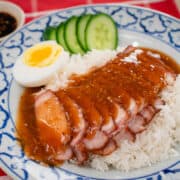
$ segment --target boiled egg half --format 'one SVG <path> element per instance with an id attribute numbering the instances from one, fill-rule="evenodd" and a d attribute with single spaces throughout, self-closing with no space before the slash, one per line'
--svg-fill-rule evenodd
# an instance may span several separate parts
<path id="1" fill-rule="evenodd" d="M 51 79 L 51 78 L 64 68 L 65 64 L 69 61 L 69 53 L 65 52 L 63 48 L 54 41 L 45 41 L 47 42 L 42 42 L 37 44 L 26 50 L 25 51 L 17 60 L 13 68 L 13 74 L 16 81 L 23 86 L 28 87 L 36 87 L 46 85 Z"/>

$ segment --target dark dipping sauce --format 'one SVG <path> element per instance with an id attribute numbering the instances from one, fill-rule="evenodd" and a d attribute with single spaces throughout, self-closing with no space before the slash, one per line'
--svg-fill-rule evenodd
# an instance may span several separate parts
<path id="1" fill-rule="evenodd" d="M 72 88 L 62 90 L 69 95 L 76 96 L 75 98 L 76 100 L 78 92 L 80 96 L 86 97 L 91 97 L 95 99 L 95 103 L 101 103 L 105 104 L 107 102 L 103 101 L 103 97 L 107 96 L 106 91 L 99 92 L 101 88 L 106 89 L 106 88 L 110 91 L 117 90 L 115 85 L 119 84 L 119 88 L 123 84 L 127 91 L 134 97 L 139 96 L 139 94 L 142 94 L 148 103 L 152 103 L 156 95 L 166 85 L 156 77 L 161 77 L 163 73 L 159 71 L 164 71 L 159 67 L 162 62 L 157 63 L 152 56 L 143 55 L 139 55 L 138 60 L 142 58 L 142 62 L 147 60 L 147 57 L 149 62 L 139 64 L 139 68 L 135 69 L 135 66 L 130 63 L 125 63 L 122 67 L 118 65 L 118 58 L 115 58 L 113 63 L 109 62 L 104 66 L 102 68 L 98 68 L 84 75 L 75 77 L 74 78 L 75 81 L 68 85 Z M 20 141 L 21 145 L 27 156 L 34 160 L 40 161 L 46 164 L 51 165 L 58 165 L 63 162 L 52 158 L 53 150 L 46 150 L 46 145 L 41 143 L 39 139 L 36 124 L 36 120 L 34 108 L 34 93 L 39 91 L 41 88 L 26 88 L 20 100 L 17 121 L 17 134 Z M 172 58 L 161 52 L 154 50 L 146 48 L 140 48 L 145 52 L 150 51 L 160 55 L 162 60 L 165 65 L 167 69 L 177 74 L 180 73 L 180 67 Z M 152 77 L 151 81 L 147 81 L 150 77 L 149 71 L 143 71 L 146 65 L 148 66 L 152 63 L 148 63 L 153 62 L 157 66 L 155 72 Z M 134 75 L 130 74 L 130 70 L 135 71 Z M 60 90 L 56 92 L 57 97 L 61 92 Z M 122 76 L 124 72 L 127 76 Z M 87 86 L 88 82 L 90 82 L 90 86 Z M 76 87 L 80 87 L 77 92 Z M 122 81 L 126 81 L 128 83 L 122 84 L 125 82 Z M 110 68 L 111 72 L 107 70 Z M 127 73 L 129 73 L 129 77 L 128 78 Z M 83 88 L 85 83 L 85 89 Z M 137 83 L 133 82 L 137 81 Z M 139 75 L 139 77 L 136 76 Z"/>
<path id="2" fill-rule="evenodd" d="M 17 27 L 17 20 L 11 15 L 5 12 L 0 12 L 0 38 L 9 34 L 14 31 Z"/>

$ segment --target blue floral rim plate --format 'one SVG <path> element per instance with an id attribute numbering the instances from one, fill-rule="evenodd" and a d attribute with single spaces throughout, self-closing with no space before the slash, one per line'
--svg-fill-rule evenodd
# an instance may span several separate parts
<path id="1" fill-rule="evenodd" d="M 165 178 L 176 180 L 180 177 L 180 158 L 177 157 L 160 162 L 150 167 L 140 169 L 127 172 L 121 172 L 113 170 L 106 172 L 102 172 L 86 167 L 79 167 L 67 163 L 60 167 L 55 168 L 42 166 L 42 165 L 27 158 L 18 144 L 18 140 L 15 135 L 15 126 L 16 114 L 18 106 L 18 101 L 24 88 L 17 85 L 12 76 L 12 68 L 18 56 L 20 56 L 25 49 L 42 40 L 42 33 L 46 26 L 55 26 L 73 15 L 79 15 L 87 13 L 91 13 L 104 12 L 110 15 L 115 21 L 118 27 L 119 39 L 119 44 L 123 46 L 130 44 L 135 43 L 141 46 L 145 46 L 164 51 L 175 59 L 180 56 L 180 21 L 177 19 L 162 13 L 138 7 L 132 6 L 114 4 L 104 5 L 94 5 L 80 6 L 61 10 L 33 21 L 22 28 L 0 44 L 0 167 L 15 179 L 62 179 L 71 180 L 108 179 L 132 179 L 155 180 L 160 180 Z M 180 58 L 176 61 L 180 64 Z"/>

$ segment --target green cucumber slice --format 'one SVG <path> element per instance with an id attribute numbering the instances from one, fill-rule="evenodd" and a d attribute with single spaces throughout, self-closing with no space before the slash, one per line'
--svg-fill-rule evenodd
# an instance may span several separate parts
<path id="1" fill-rule="evenodd" d="M 66 20 L 64 33 L 65 37 L 65 41 L 69 50 L 73 53 L 78 53 L 83 54 L 84 52 L 83 48 L 82 48 L 78 42 L 77 35 L 76 22 L 77 24 L 78 17 L 74 16 L 72 17 L 68 20 L 67 21 Z"/>
<path id="2" fill-rule="evenodd" d="M 89 14 L 85 15 L 83 15 L 78 18 L 77 25 L 77 36 L 79 44 L 82 46 L 85 51 L 88 50 L 85 40 L 85 32 L 86 26 L 88 22 L 93 15 Z"/>
<path id="3" fill-rule="evenodd" d="M 56 40 L 56 27 L 55 27 L 50 26 L 46 28 L 43 33 L 43 39 L 46 40 Z"/>
<path id="4" fill-rule="evenodd" d="M 117 47 L 118 41 L 118 35 L 117 28 L 114 21 L 109 15 L 102 13 L 101 13 L 92 17 L 89 21 L 87 25 L 85 34 L 86 34 L 85 38 L 87 46 L 89 50 L 94 49 L 114 49 Z"/>
<path id="5" fill-rule="evenodd" d="M 64 49 L 65 51 L 69 51 L 68 47 L 67 46 L 65 41 L 64 36 L 65 23 L 63 22 L 60 24 L 59 24 L 56 30 L 56 39 L 57 43 L 61 45 Z"/>

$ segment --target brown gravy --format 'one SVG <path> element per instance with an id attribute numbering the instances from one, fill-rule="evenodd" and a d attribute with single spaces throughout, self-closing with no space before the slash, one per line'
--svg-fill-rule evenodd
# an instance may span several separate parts
<path id="1" fill-rule="evenodd" d="M 156 54 L 156 53 L 160 55 L 163 60 L 164 63 L 168 66 L 172 68 L 175 72 L 175 73 L 179 74 L 180 72 L 180 65 L 174 60 L 169 56 L 167 54 L 163 53 L 163 52 L 148 48 L 140 48 L 144 50 L 145 50 L 149 51 L 147 50 L 151 51 L 151 52 Z"/>
<path id="2" fill-rule="evenodd" d="M 9 34 L 10 33 L 16 29 L 17 25 L 17 21 L 13 16 L 9 14 L 4 12 L 0 12 L 0 37 L 2 37 Z"/>
<path id="3" fill-rule="evenodd" d="M 34 109 L 34 98 L 33 93 L 39 92 L 40 88 L 26 88 L 21 97 L 20 101 L 18 115 L 17 120 L 17 133 L 19 140 L 20 138 L 20 143 L 27 156 L 31 157 L 30 158 L 38 160 L 50 165 L 60 164 L 59 160 L 58 163 L 53 159 L 49 158 L 53 153 L 53 151 L 49 151 L 52 153 L 47 152 L 45 149 L 46 149 L 46 145 L 42 144 L 39 139 L 38 134 L 38 132 L 36 126 L 36 121 Z"/>
<path id="4" fill-rule="evenodd" d="M 143 63 L 140 67 L 136 69 L 132 66 L 130 64 L 126 63 L 122 69 L 118 65 L 118 60 L 115 59 L 113 63 L 109 63 L 108 66 L 104 66 L 101 70 L 95 70 L 85 75 L 78 77 L 74 77 L 75 81 L 71 84 L 68 85 L 73 88 L 65 89 L 65 92 L 72 96 L 78 101 L 77 95 L 81 93 L 85 93 L 84 97 L 88 96 L 96 100 L 95 101 L 100 104 L 99 108 L 105 104 L 103 97 L 109 93 L 113 93 L 118 94 L 117 84 L 119 87 L 124 86 L 126 91 L 134 97 L 138 99 L 140 93 L 143 95 L 148 103 L 152 103 L 152 99 L 154 99 L 156 95 L 165 85 L 161 82 L 155 77 L 161 77 L 163 70 L 158 67 L 152 77 L 149 76 L 148 71 L 144 71 L 147 67 L 144 66 L 150 66 L 149 62 Z M 34 110 L 34 98 L 32 94 L 39 91 L 41 88 L 26 88 L 20 100 L 18 115 L 17 120 L 17 135 L 21 141 L 21 145 L 25 152 L 30 158 L 44 162 L 46 164 L 53 165 L 57 165 L 63 162 L 50 158 L 52 154 L 47 153 L 45 145 L 41 144 L 39 140 L 36 125 L 36 120 Z M 154 50 L 143 48 L 144 51 L 149 51 L 160 54 L 162 60 L 168 67 L 164 67 L 175 73 L 180 73 L 180 67 L 172 58 L 161 52 Z M 143 60 L 141 61 L 147 60 L 145 55 L 142 55 L 137 58 Z M 123 73 L 128 74 L 131 69 L 134 73 L 128 76 L 123 76 Z M 98 126 L 98 122 L 92 122 L 92 126 Z M 126 99 L 122 99 L 122 103 L 126 104 Z M 79 91 L 75 91 L 75 87 L 79 87 Z M 155 61 L 154 63 L 158 66 L 162 63 L 160 61 L 157 65 Z M 153 58 L 148 57 L 153 63 Z M 56 93 L 57 97 L 61 90 Z M 142 68 L 145 68 L 141 75 Z M 108 86 L 107 91 L 103 90 Z M 110 72 L 108 70 L 109 69 L 114 70 Z M 108 72 L 109 76 L 107 79 L 107 74 Z M 90 84 L 90 87 L 85 85 Z M 123 83 L 124 80 L 127 83 Z M 118 78 L 121 77 L 121 80 Z M 149 80 L 151 79 L 151 81 L 146 81 Z M 121 71 L 117 70 L 121 69 Z M 87 134 L 87 136 L 91 133 Z"/>

